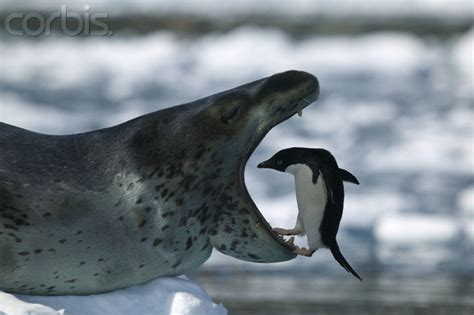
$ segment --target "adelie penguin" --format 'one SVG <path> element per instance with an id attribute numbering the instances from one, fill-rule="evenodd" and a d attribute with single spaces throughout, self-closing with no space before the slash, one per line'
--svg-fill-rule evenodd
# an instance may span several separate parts
<path id="1" fill-rule="evenodd" d="M 269 168 L 294 175 L 295 179 L 298 214 L 296 225 L 293 229 L 274 228 L 275 232 L 281 235 L 307 235 L 309 249 L 296 247 L 295 254 L 310 256 L 319 248 L 329 248 L 334 257 L 341 266 L 360 280 L 362 280 L 341 253 L 336 238 L 343 212 L 344 192 L 343 181 L 359 184 L 357 178 L 349 172 L 339 168 L 334 156 L 328 151 L 323 149 L 299 148 L 289 148 L 278 152 L 268 160 L 259 164 L 257 168 Z M 293 237 L 288 241 L 293 243 Z"/>

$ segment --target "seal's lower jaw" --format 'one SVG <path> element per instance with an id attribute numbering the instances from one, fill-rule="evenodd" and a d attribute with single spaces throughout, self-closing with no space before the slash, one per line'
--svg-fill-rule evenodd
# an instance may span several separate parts
<path id="1" fill-rule="evenodd" d="M 284 121 L 297 114 L 301 113 L 303 109 L 315 101 L 318 95 L 317 91 L 301 97 L 297 102 L 297 105 L 290 111 L 286 114 L 273 121 L 266 128 L 262 128 L 255 137 L 247 154 L 241 162 L 239 172 L 239 181 L 241 186 L 241 190 L 249 211 L 254 215 L 256 223 L 251 221 L 251 225 L 250 229 L 257 235 L 259 240 L 263 240 L 266 248 L 259 249 L 266 254 L 259 255 L 259 259 L 244 259 L 259 262 L 276 262 L 289 260 L 297 256 L 292 252 L 297 248 L 291 244 L 285 242 L 280 236 L 275 233 L 270 225 L 258 209 L 255 203 L 252 199 L 248 191 L 245 183 L 244 174 L 246 164 L 251 155 L 267 133 L 274 127 Z"/>

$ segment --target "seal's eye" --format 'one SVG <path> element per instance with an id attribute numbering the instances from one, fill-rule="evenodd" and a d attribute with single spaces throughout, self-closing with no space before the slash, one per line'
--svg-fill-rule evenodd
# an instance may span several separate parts
<path id="1" fill-rule="evenodd" d="M 282 165 L 283 163 L 283 161 L 281 160 L 277 160 L 276 163 L 278 165 Z"/>
<path id="2" fill-rule="evenodd" d="M 236 106 L 232 108 L 227 108 L 226 110 L 221 112 L 220 117 L 220 119 L 223 123 L 228 124 L 232 121 L 231 120 L 239 113 L 240 106 Z"/>

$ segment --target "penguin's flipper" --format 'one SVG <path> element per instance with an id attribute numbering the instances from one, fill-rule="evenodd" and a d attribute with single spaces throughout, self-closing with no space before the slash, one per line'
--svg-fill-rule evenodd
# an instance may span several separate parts
<path id="1" fill-rule="evenodd" d="M 357 273 L 350 265 L 347 261 L 342 254 L 336 241 L 335 241 L 329 247 L 334 257 L 343 268 L 348 272 L 352 274 L 361 281 L 362 281 L 362 279 Z"/>
<path id="2" fill-rule="evenodd" d="M 360 184 L 357 178 L 352 174 L 348 171 L 344 169 L 340 168 L 339 169 L 339 173 L 342 180 L 348 182 L 359 185 Z"/>

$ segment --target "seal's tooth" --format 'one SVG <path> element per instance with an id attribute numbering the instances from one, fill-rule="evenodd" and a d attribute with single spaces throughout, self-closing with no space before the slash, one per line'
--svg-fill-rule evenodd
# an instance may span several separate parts
<path id="1" fill-rule="evenodd" d="M 301 117 L 302 117 L 303 111 L 304 110 L 300 109 L 297 111 L 298 116 Z"/>

